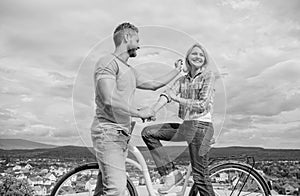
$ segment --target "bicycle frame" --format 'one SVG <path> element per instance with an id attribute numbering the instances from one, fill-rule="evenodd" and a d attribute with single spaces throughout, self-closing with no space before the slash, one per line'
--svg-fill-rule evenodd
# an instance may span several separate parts
<path id="1" fill-rule="evenodd" d="M 151 196 L 155 196 L 159 195 L 159 194 L 156 189 L 154 189 L 150 176 L 148 168 L 145 160 L 142 154 L 138 148 L 129 144 L 128 149 L 136 158 L 138 161 L 138 162 L 128 158 L 127 157 L 126 162 L 133 165 L 139 169 L 143 174 L 148 192 L 150 195 Z M 191 163 L 188 168 L 187 174 L 185 175 L 184 184 L 179 192 L 175 192 L 164 194 L 164 196 L 183 196 L 186 190 L 188 184 L 188 180 L 191 174 L 192 169 L 191 168 Z"/>

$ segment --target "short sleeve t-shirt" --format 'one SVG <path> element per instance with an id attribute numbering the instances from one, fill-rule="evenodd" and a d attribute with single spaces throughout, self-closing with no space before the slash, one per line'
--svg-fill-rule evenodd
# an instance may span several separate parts
<path id="1" fill-rule="evenodd" d="M 130 130 L 131 117 L 127 114 L 123 113 L 119 110 L 112 107 L 104 104 L 103 101 L 102 96 L 97 87 L 99 81 L 103 79 L 111 79 L 116 81 L 116 85 L 111 89 L 113 92 L 113 96 L 116 96 L 118 101 L 131 107 L 134 96 L 136 87 L 136 73 L 132 67 L 124 62 L 123 62 L 111 54 L 101 58 L 98 62 L 95 67 L 94 75 L 95 89 L 96 115 L 100 123 L 104 126 L 110 128 L 125 129 Z"/>

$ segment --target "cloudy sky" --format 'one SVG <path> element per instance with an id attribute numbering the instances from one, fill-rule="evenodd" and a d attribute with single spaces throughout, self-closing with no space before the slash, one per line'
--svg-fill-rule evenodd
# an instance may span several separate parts
<path id="1" fill-rule="evenodd" d="M 186 51 L 195 41 L 200 42 L 206 47 L 214 61 L 213 69 L 220 77 L 216 85 L 215 128 L 216 146 L 256 146 L 268 148 L 300 148 L 300 78 L 300 2 L 296 0 L 194 0 L 182 1 L 178 0 L 152 1 L 115 1 L 54 0 L 50 1 L 26 0 L 27 1 L 1 0 L 0 8 L 0 138 L 17 138 L 57 145 L 91 145 L 89 129 L 94 113 L 92 72 L 94 64 L 100 56 L 113 50 L 111 35 L 115 27 L 122 22 L 129 21 L 140 28 L 141 49 L 136 59 L 129 60 L 132 65 L 156 77 L 170 70 L 174 61 L 178 58 L 183 58 Z M 157 92 L 136 91 L 137 107 L 154 103 L 162 89 Z M 158 114 L 159 118 L 157 123 L 165 121 L 178 121 L 176 116 L 177 104 L 170 104 Z M 142 127 L 150 124 L 143 124 L 139 122 L 133 134 L 133 143 L 141 144 L 139 133 Z"/>

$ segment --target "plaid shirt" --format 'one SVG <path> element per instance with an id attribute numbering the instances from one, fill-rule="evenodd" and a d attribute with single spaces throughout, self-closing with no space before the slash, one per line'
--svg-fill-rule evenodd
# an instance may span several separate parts
<path id="1" fill-rule="evenodd" d="M 198 119 L 204 116 L 209 113 L 213 114 L 212 113 L 213 107 L 214 90 L 215 77 L 213 72 L 208 70 L 204 70 L 203 72 L 199 71 L 193 78 L 188 74 L 177 79 L 174 83 L 172 87 L 165 91 L 162 95 L 167 96 L 170 102 L 171 98 L 168 94 L 169 91 L 174 91 L 176 95 L 180 95 L 184 100 L 179 103 L 179 113 L 178 115 L 181 119 L 186 120 L 186 118 L 193 119 Z M 185 116 L 188 114 L 190 116 Z"/>

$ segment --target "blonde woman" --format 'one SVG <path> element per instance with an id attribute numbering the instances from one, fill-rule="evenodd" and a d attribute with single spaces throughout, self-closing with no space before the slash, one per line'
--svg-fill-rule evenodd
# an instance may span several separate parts
<path id="1" fill-rule="evenodd" d="M 209 177 L 208 170 L 208 153 L 214 131 L 212 121 L 212 113 L 214 93 L 214 89 L 215 77 L 213 73 L 209 68 L 211 63 L 206 51 L 200 44 L 196 43 L 187 51 L 185 62 L 188 73 L 176 80 L 172 87 L 162 93 L 157 103 L 154 105 L 153 110 L 156 112 L 169 102 L 174 101 L 179 103 L 179 111 L 178 115 L 183 121 L 183 123 L 167 123 L 152 125 L 144 128 L 142 132 L 142 137 L 151 153 L 160 174 L 164 179 L 164 183 L 163 187 L 159 189 L 159 193 L 165 193 L 175 185 L 182 177 L 181 173 L 177 170 L 167 154 L 162 147 L 160 140 L 169 141 L 187 141 L 189 149 L 191 162 L 193 173 L 193 178 L 201 196 L 215 196 Z"/>

